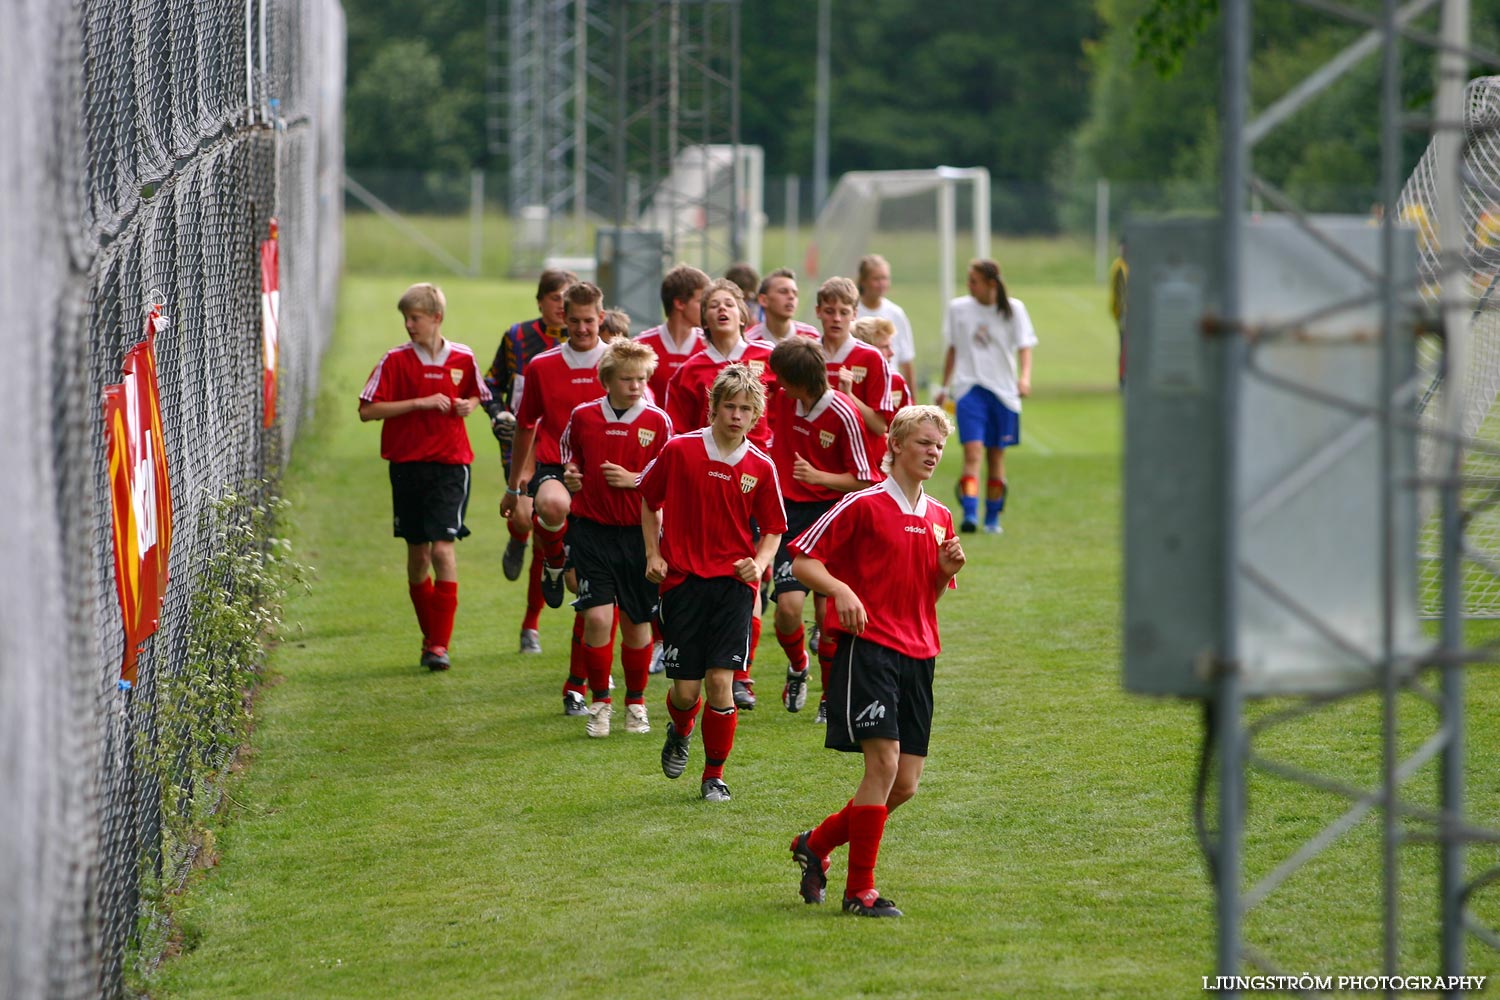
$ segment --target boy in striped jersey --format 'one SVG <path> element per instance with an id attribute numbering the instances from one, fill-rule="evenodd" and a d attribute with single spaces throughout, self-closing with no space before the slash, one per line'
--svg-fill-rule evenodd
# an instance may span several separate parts
<path id="1" fill-rule="evenodd" d="M 463 420 L 490 397 L 470 348 L 443 339 L 440 329 L 447 305 L 441 289 L 423 282 L 409 288 L 398 303 L 410 341 L 388 352 L 376 366 L 360 395 L 359 414 L 362 421 L 382 420 L 381 456 L 390 462 L 395 535 L 406 541 L 409 592 L 423 636 L 420 664 L 435 672 L 450 669 L 448 650 L 457 603 L 456 541 L 470 534 L 465 522 L 473 454 Z"/>
<path id="2" fill-rule="evenodd" d="M 650 733 L 644 698 L 652 652 L 651 621 L 657 602 L 656 587 L 646 579 L 646 558 L 640 530 L 640 504 L 635 479 L 671 438 L 671 424 L 665 413 L 645 399 L 656 356 L 649 347 L 624 337 L 609 344 L 599 361 L 599 379 L 607 393 L 601 399 L 575 407 L 560 442 L 565 484 L 574 495 L 568 532 L 570 557 L 578 577 L 578 596 L 573 605 L 583 618 L 582 655 L 592 698 L 586 735 L 597 738 L 609 735 L 612 706 L 610 688 L 615 610 L 620 612 L 622 637 L 621 658 L 626 684 L 626 732 Z"/>
<path id="3" fill-rule="evenodd" d="M 849 396 L 829 387 L 824 357 L 815 340 L 791 335 L 776 346 L 769 361 L 780 386 L 771 403 L 772 453 L 783 488 L 788 527 L 774 561 L 772 576 L 776 638 L 789 659 L 783 703 L 789 712 L 799 712 L 805 703 L 809 672 L 802 613 L 808 588 L 793 575 L 790 542 L 827 512 L 845 494 L 863 488 L 879 477 L 868 461 L 860 415 Z M 828 678 L 826 669 L 822 675 L 822 687 L 826 694 Z M 822 612 L 822 594 L 814 604 Z"/>
<path id="4" fill-rule="evenodd" d="M 949 510 L 926 494 L 923 485 L 935 472 L 951 428 L 945 412 L 934 406 L 912 406 L 896 415 L 889 430 L 888 477 L 882 484 L 848 495 L 792 543 L 795 576 L 811 589 L 829 595 L 824 630 L 836 643 L 829 695 L 829 716 L 825 747 L 864 755 L 864 774 L 851 801 L 817 827 L 794 838 L 790 849 L 801 870 L 800 893 L 807 903 L 823 902 L 830 851 L 842 844 L 850 844 L 843 907 L 845 912 L 865 916 L 901 916 L 901 911 L 875 889 L 874 870 L 888 813 L 915 795 L 927 753 L 932 716 L 932 677 L 939 641 L 935 606 L 966 561 Z"/>

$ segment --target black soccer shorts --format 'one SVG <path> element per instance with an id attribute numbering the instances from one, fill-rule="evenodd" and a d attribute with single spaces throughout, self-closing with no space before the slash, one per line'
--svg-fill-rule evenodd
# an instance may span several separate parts
<path id="1" fill-rule="evenodd" d="M 569 560 L 578 575 L 578 596 L 572 605 L 578 612 L 602 605 L 618 604 L 621 612 L 634 623 L 650 622 L 658 604 L 658 586 L 646 578 L 645 546 L 640 525 L 622 526 L 605 524 L 572 514 L 569 520 L 567 548 Z"/>
<path id="2" fill-rule="evenodd" d="M 393 534 L 411 544 L 419 544 L 437 541 L 454 541 L 470 535 L 465 518 L 470 489 L 470 466 L 432 462 L 392 462 L 390 467 L 393 507 Z"/>
<path id="3" fill-rule="evenodd" d="M 825 747 L 846 752 L 859 752 L 861 739 L 884 738 L 900 741 L 900 753 L 927 756 L 933 712 L 934 658 L 915 659 L 884 646 L 839 632 L 827 690 L 827 725 Z"/>
<path id="4" fill-rule="evenodd" d="M 785 593 L 797 592 L 808 593 L 809 589 L 794 577 L 792 566 L 795 557 L 788 546 L 834 505 L 835 501 L 816 501 L 810 502 L 786 501 L 785 506 L 787 529 L 782 535 L 772 566 L 773 600 Z"/>
<path id="5" fill-rule="evenodd" d="M 705 578 L 691 576 L 661 595 L 658 616 L 662 633 L 664 670 L 670 679 L 702 680 L 708 669 L 744 670 L 749 658 L 751 620 L 759 604 L 759 592 L 733 576 Z"/>

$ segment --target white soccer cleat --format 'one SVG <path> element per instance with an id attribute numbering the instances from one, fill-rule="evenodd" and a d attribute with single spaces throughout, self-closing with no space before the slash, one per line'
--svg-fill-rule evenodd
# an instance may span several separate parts
<path id="1" fill-rule="evenodd" d="M 660 641 L 654 642 L 653 652 L 653 656 L 649 670 L 649 674 L 658 674 L 664 671 L 665 668 L 663 656 L 664 644 Z"/>
<path id="2" fill-rule="evenodd" d="M 651 730 L 645 704 L 629 704 L 627 708 L 627 717 L 625 727 L 627 733 L 638 734 L 648 734 Z"/>
<path id="3" fill-rule="evenodd" d="M 586 727 L 587 735 L 592 738 L 600 738 L 607 737 L 610 733 L 611 724 L 612 706 L 610 702 L 593 702 L 588 711 L 589 718 Z"/>

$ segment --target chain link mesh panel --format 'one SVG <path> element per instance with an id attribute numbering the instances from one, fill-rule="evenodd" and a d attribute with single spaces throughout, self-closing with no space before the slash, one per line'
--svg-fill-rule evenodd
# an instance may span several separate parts
<path id="1" fill-rule="evenodd" d="M 8 230 L 0 251 L 0 282 L 14 326 L 0 370 L 0 510 L 0 545 L 12 558 L 0 594 L 0 788 L 8 818 L 0 827 L 0 996 L 64 998 L 119 995 L 144 872 L 172 877 L 186 859 L 161 856 L 160 789 L 137 765 L 137 748 L 157 740 L 162 680 L 186 664 L 193 588 L 212 554 L 209 503 L 274 471 L 313 400 L 320 354 L 331 332 L 340 252 L 344 19 L 336 0 L 102 0 L 85 4 L 13 0 L 0 41 L 0 122 L 9 141 L 0 147 L 0 209 Z M 119 381 L 124 353 L 141 339 L 151 301 L 159 302 L 171 325 L 155 340 L 160 396 L 173 499 L 170 579 L 157 631 L 143 646 L 134 690 L 117 687 L 124 640 L 115 588 L 101 387 Z M 281 299 L 277 422 L 263 429 L 260 250 L 274 215 L 280 221 Z"/>
<path id="2" fill-rule="evenodd" d="M 1500 413 L 1495 405 L 1500 396 L 1500 76 L 1473 80 L 1467 88 L 1466 103 L 1462 213 L 1464 230 L 1463 267 L 1472 296 L 1471 361 L 1464 378 L 1463 435 L 1481 447 L 1468 451 L 1463 472 L 1469 484 L 1461 500 L 1468 521 L 1465 536 L 1467 555 L 1464 565 L 1465 613 L 1474 617 L 1500 618 L 1500 494 L 1493 485 L 1500 480 L 1500 455 L 1487 453 L 1500 447 Z M 1438 305 L 1442 271 L 1437 227 L 1436 143 L 1427 149 L 1404 188 L 1397 206 L 1398 218 L 1417 230 L 1421 295 L 1435 309 Z M 1440 612 L 1441 519 L 1433 512 L 1425 520 L 1421 537 L 1423 613 L 1434 616 Z M 1442 346 L 1430 337 L 1419 341 L 1419 361 L 1429 387 L 1421 401 L 1423 423 L 1436 429 L 1443 406 Z M 1439 447 L 1434 435 L 1423 437 L 1418 460 L 1424 476 L 1438 475 Z"/>

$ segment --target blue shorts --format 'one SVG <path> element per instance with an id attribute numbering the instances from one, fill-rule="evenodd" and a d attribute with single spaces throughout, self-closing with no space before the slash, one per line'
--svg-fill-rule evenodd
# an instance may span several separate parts
<path id="1" fill-rule="evenodd" d="M 1020 418 L 1018 413 L 1009 409 L 994 393 L 981 386 L 973 386 L 956 403 L 956 413 L 960 443 L 982 441 L 985 447 L 1001 449 L 1020 445 Z"/>

